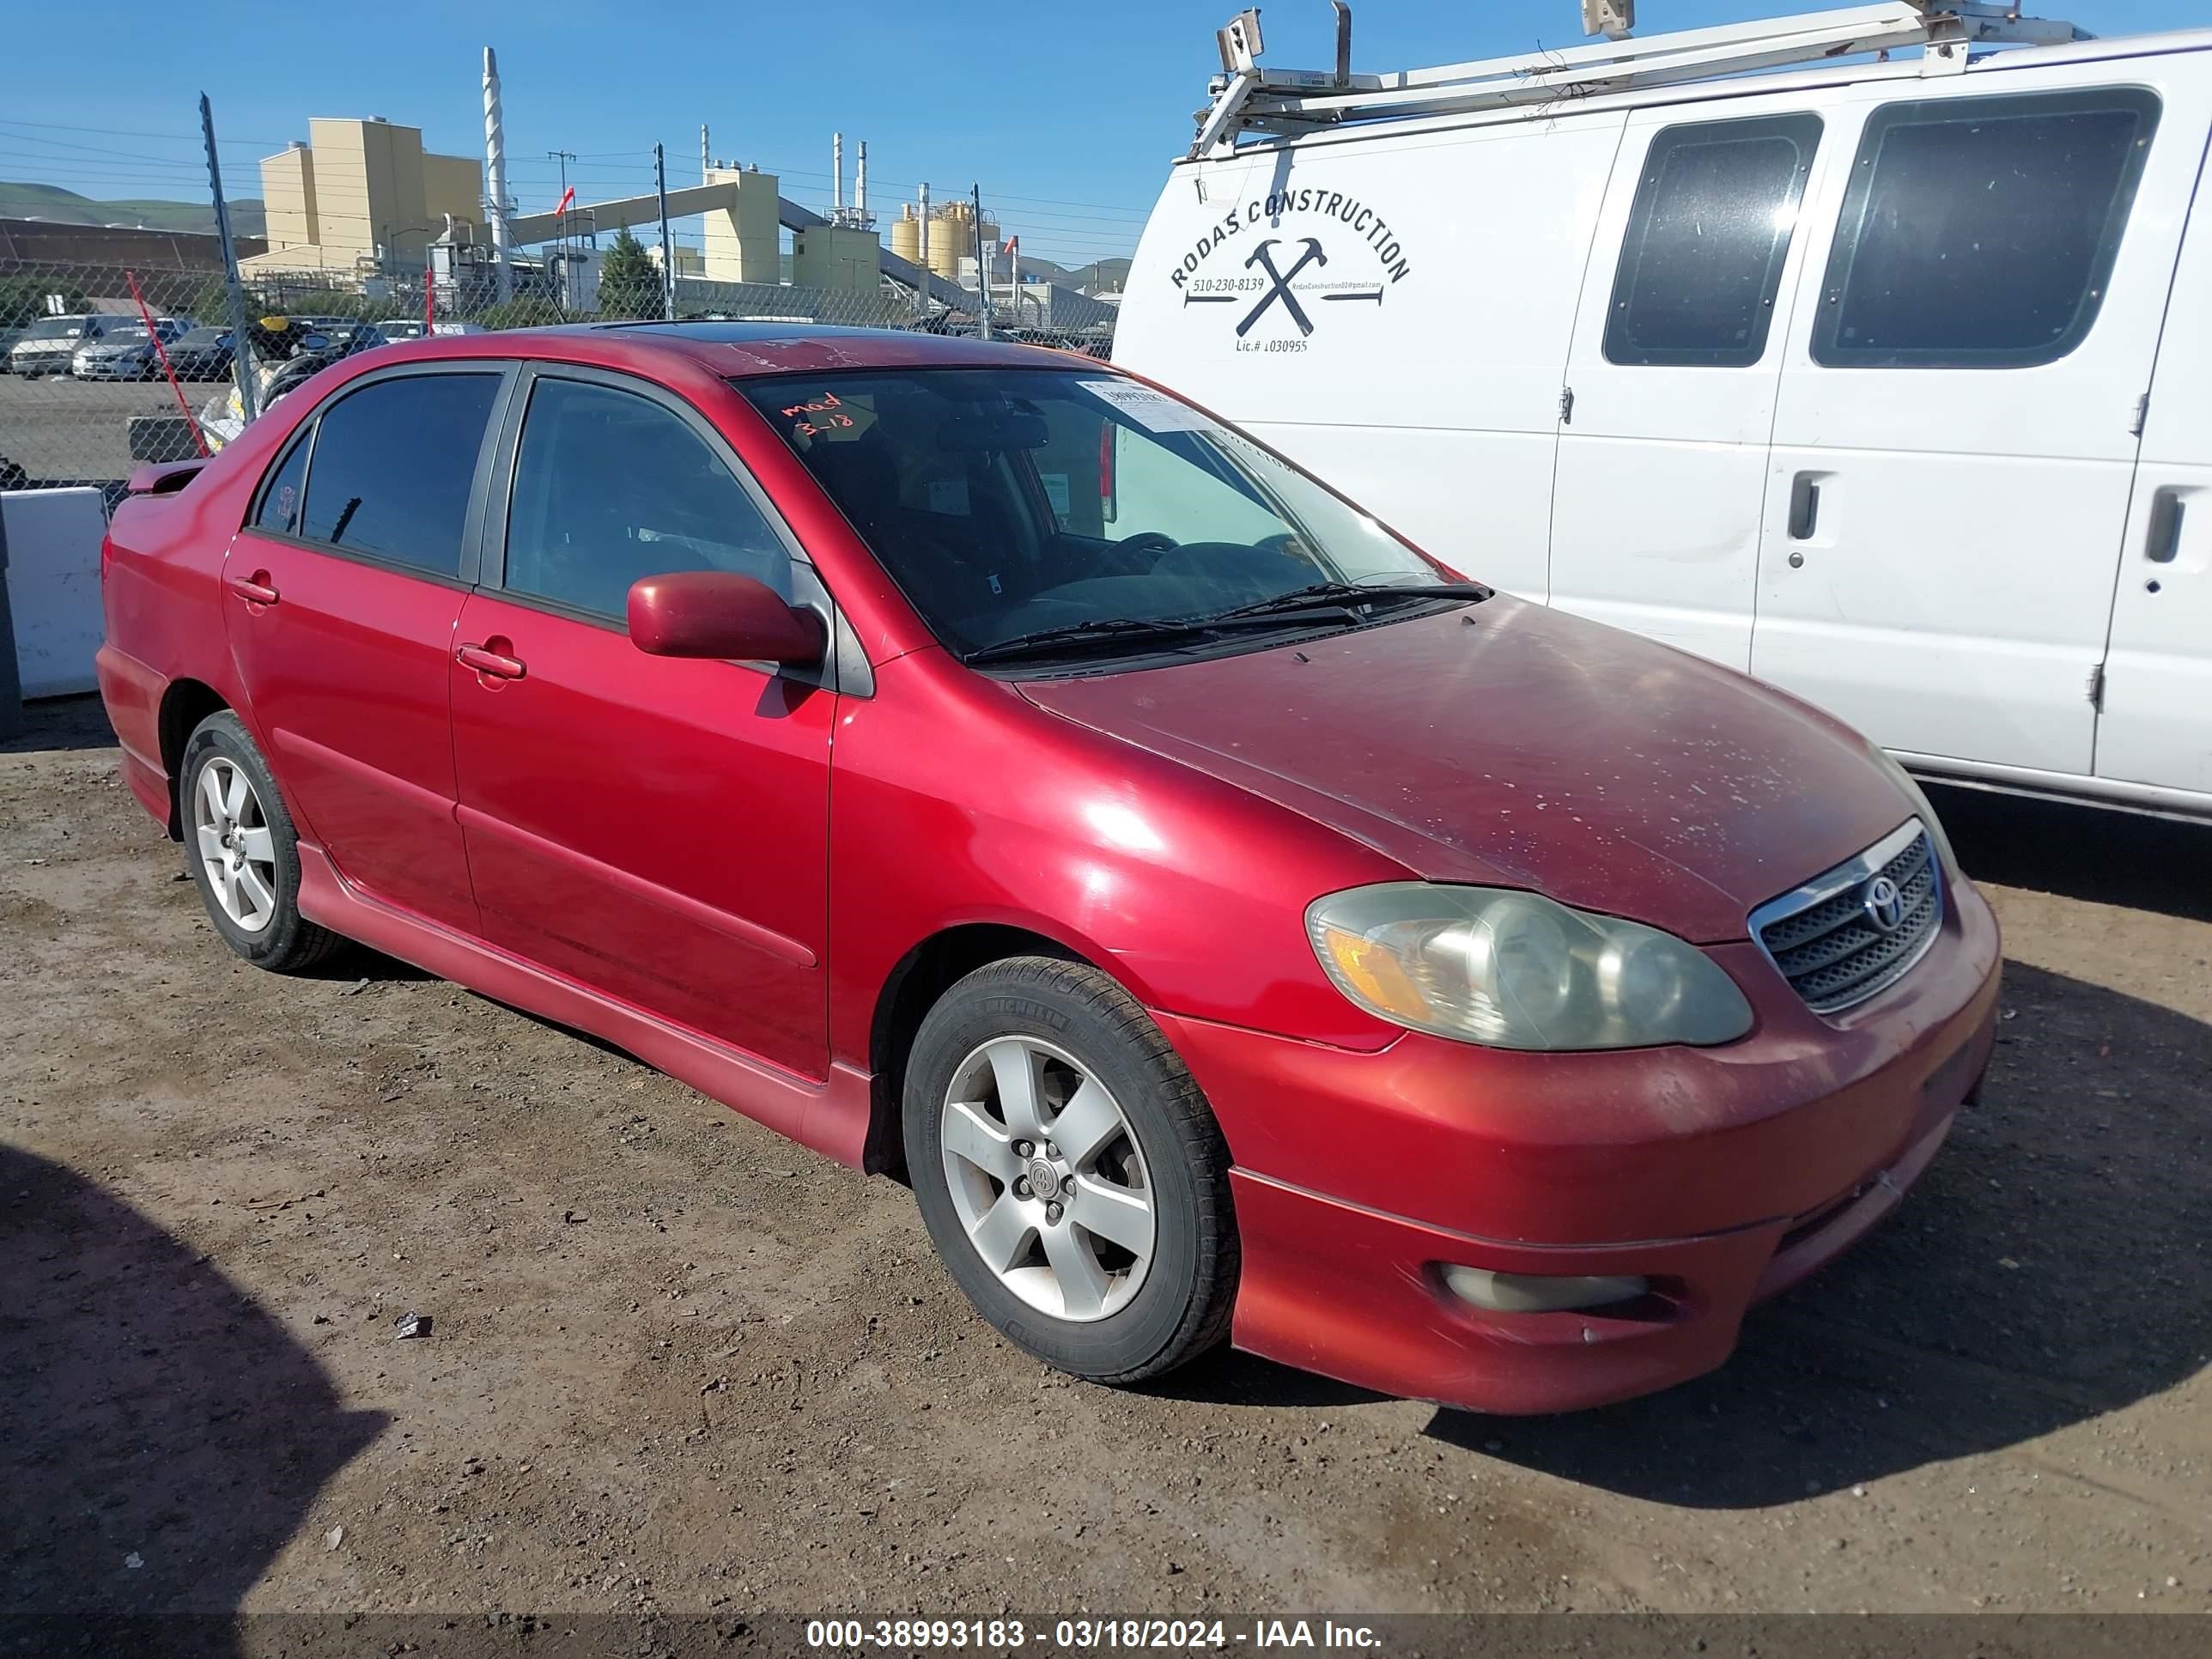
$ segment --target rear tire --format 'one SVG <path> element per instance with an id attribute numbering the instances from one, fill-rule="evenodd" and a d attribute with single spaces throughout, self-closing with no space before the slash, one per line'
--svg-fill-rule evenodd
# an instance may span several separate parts
<path id="1" fill-rule="evenodd" d="M 954 984 L 924 1018 L 914 1043 L 904 1083 L 903 1127 L 908 1175 L 936 1250 L 976 1310 L 1008 1340 L 1057 1368 L 1101 1383 L 1126 1384 L 1158 1376 L 1188 1362 L 1227 1337 L 1241 1265 L 1228 1178 L 1229 1152 L 1205 1098 L 1158 1027 L 1123 989 L 1094 968 L 1062 960 L 1022 957 L 988 965 Z"/>
<path id="2" fill-rule="evenodd" d="M 187 867 L 216 930 L 241 958 L 274 973 L 297 974 L 323 963 L 346 941 L 304 917 L 296 907 L 301 871 L 295 829 L 265 761 L 235 714 L 222 709 L 204 720 L 187 739 L 179 769 L 179 804 Z"/>

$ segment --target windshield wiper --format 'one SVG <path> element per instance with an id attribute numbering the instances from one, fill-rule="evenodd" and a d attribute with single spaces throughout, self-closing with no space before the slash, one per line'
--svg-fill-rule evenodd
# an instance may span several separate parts
<path id="1" fill-rule="evenodd" d="M 1155 620 L 1109 617 L 1016 635 L 966 653 L 963 661 L 975 665 L 1053 654 L 1065 647 L 1157 640 L 1182 640 L 1210 631 L 1211 623 L 1181 619 Z"/>
<path id="2" fill-rule="evenodd" d="M 1428 582 L 1411 584 L 1362 584 L 1326 580 L 1213 613 L 1182 619 L 1190 623 L 1204 625 L 1310 609 L 1342 609 L 1380 600 L 1443 599 L 1485 600 L 1493 591 L 1481 584 L 1470 582 Z"/>
<path id="3" fill-rule="evenodd" d="M 1152 620 L 1127 617 L 1098 618 L 1013 635 L 969 652 L 963 659 L 974 665 L 1053 654 L 1067 647 L 1196 638 L 1229 629 L 1266 625 L 1285 616 L 1307 611 L 1348 611 L 1352 605 L 1389 600 L 1487 599 L 1493 591 L 1481 584 L 1443 582 L 1398 585 L 1354 584 L 1333 581 L 1316 584 L 1213 613 Z"/>

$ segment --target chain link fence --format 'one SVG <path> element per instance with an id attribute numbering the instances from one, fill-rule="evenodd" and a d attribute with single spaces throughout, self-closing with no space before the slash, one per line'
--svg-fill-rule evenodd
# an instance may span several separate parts
<path id="1" fill-rule="evenodd" d="M 198 420 L 229 404 L 234 364 L 228 300 L 220 270 L 0 261 L 0 489 L 92 484 L 118 495 L 122 481 L 139 465 L 192 459 L 202 453 Z M 321 358 L 331 361 L 429 332 L 492 331 L 665 314 L 659 271 L 627 278 L 608 270 L 581 305 L 532 288 L 536 272 L 518 271 L 523 290 L 501 301 L 484 268 L 449 282 L 419 274 L 342 287 L 302 276 L 264 276 L 246 283 L 248 319 L 281 316 L 300 320 L 329 341 Z M 672 303 L 678 318 L 817 323 L 975 335 L 980 329 L 973 295 L 964 311 L 885 278 L 873 290 L 816 289 L 765 283 L 724 283 L 678 276 Z M 1111 320 L 1056 327 L 1034 301 L 1017 318 L 1003 301 L 994 307 L 993 337 L 1107 357 Z"/>

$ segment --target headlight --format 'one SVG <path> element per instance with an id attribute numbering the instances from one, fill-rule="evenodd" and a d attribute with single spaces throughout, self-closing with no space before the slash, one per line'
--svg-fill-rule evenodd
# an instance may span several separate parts
<path id="1" fill-rule="evenodd" d="M 1306 913 L 1310 939 L 1324 969 L 1346 996 L 1387 1020 L 1434 1035 L 1515 1049 L 1570 1050 L 1726 1042 L 1744 1035 L 1753 1024 L 1752 1010 L 1733 980 L 1703 952 L 1669 934 L 1634 923 L 1575 911 L 1540 896 L 1522 891 L 1408 882 L 1355 889 L 1317 899 Z"/>
<path id="2" fill-rule="evenodd" d="M 1947 877 L 1958 875 L 1960 870 L 1948 836 L 1920 785 L 1893 757 L 1878 746 L 1869 744 L 1870 756 L 1912 805 L 1933 842 Z"/>

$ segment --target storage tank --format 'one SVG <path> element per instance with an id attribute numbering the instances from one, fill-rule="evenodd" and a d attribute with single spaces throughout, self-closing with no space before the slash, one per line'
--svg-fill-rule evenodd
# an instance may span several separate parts
<path id="1" fill-rule="evenodd" d="M 957 281 L 958 263 L 963 249 L 969 245 L 969 216 L 967 204 L 955 202 L 937 210 L 928 229 L 928 265 L 933 274 L 950 281 Z"/>
<path id="2" fill-rule="evenodd" d="M 920 222 L 912 204 L 902 204 L 900 215 L 891 226 L 891 250 L 896 256 L 912 263 L 920 263 Z"/>
<path id="3" fill-rule="evenodd" d="M 975 260 L 977 231 L 975 210 L 971 203 L 957 201 L 948 204 L 937 213 L 930 227 L 929 266 L 933 272 L 949 281 L 957 281 L 962 259 Z M 995 246 L 1000 234 L 998 223 L 986 216 L 982 222 L 981 233 L 987 242 Z"/>

